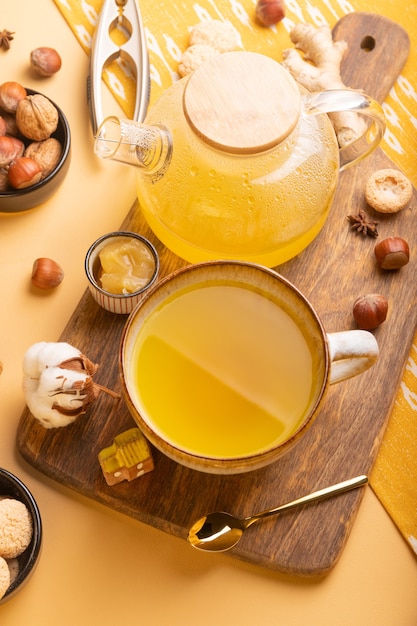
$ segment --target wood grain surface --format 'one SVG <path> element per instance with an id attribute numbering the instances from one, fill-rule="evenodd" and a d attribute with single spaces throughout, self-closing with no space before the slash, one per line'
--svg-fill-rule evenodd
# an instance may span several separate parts
<path id="1" fill-rule="evenodd" d="M 368 175 L 376 169 L 394 166 L 379 148 L 357 167 L 350 168 L 341 175 L 331 214 L 318 238 L 299 256 L 277 269 L 309 298 L 329 332 L 353 328 L 352 305 L 358 295 L 373 292 L 383 293 L 390 303 L 387 321 L 375 331 L 380 347 L 380 358 L 372 369 L 358 377 L 330 387 L 320 416 L 303 440 L 288 455 L 267 468 L 236 476 L 207 475 L 178 465 L 154 450 L 155 470 L 139 479 L 110 487 L 106 485 L 97 458 L 98 451 L 112 443 L 115 435 L 135 425 L 123 401 L 117 402 L 103 393 L 87 415 L 66 428 L 46 430 L 25 410 L 18 426 L 17 447 L 23 457 L 40 472 L 88 497 L 163 531 L 185 539 L 190 525 L 205 513 L 216 510 L 226 510 L 241 516 L 278 505 L 309 492 L 369 471 L 377 453 L 413 339 L 417 318 L 415 279 L 417 258 L 412 251 L 417 249 L 417 229 L 413 228 L 417 196 L 415 191 L 410 207 L 395 215 L 376 215 L 365 203 L 363 190 Z M 329 571 L 339 559 L 352 527 L 363 493 L 361 489 L 267 520 L 251 528 L 230 555 L 280 571 L 303 576 L 320 576 Z M 351 14 L 342 19 L 334 29 L 336 39 L 349 39 L 350 49 L 343 66 L 345 80 L 383 101 L 408 55 L 408 38 L 402 29 L 386 19 L 368 14 Z M 99 307 L 86 290 L 60 338 L 77 347 L 101 366 L 95 381 L 117 391 L 121 390 L 118 366 L 119 342 L 126 317 L 108 313 Z M 352 232 L 346 216 L 362 208 L 379 221 L 380 239 L 394 234 L 408 239 L 412 253 L 410 263 L 399 271 L 383 272 L 376 267 L 373 256 L 375 240 Z M 161 276 L 186 263 L 164 248 L 149 230 L 135 204 L 121 227 L 142 233 L 155 243 L 161 258 Z M 376 43 L 372 50 L 367 49 L 372 38 Z M 193 549 L 184 542 L 184 550 Z"/>

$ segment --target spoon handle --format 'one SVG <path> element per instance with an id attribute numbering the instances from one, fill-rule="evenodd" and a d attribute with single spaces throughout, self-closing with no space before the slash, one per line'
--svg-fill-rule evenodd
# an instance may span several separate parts
<path id="1" fill-rule="evenodd" d="M 246 524 L 249 525 L 261 518 L 267 517 L 299 506 L 308 503 L 321 500 L 359 487 L 366 484 L 368 481 L 367 475 L 362 475 L 357 477 L 353 478 L 319 490 L 273 509 L 267 510 L 245 519 Z"/>

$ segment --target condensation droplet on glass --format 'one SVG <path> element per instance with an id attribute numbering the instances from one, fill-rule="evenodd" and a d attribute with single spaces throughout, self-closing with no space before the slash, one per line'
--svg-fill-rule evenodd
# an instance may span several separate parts
<path id="1" fill-rule="evenodd" d="M 196 177 L 197 176 L 199 172 L 199 168 L 196 166 L 192 166 L 190 169 L 190 175 L 194 177 Z"/>
<path id="2" fill-rule="evenodd" d="M 248 173 L 244 173 L 242 176 L 242 182 L 243 188 L 245 188 L 249 189 L 251 186 L 250 180 L 249 179 L 249 175 Z"/>

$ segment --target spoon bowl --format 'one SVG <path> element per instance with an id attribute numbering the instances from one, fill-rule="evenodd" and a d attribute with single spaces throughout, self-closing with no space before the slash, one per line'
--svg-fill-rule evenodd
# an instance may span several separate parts
<path id="1" fill-rule="evenodd" d="M 205 551 L 218 552 L 226 551 L 232 548 L 238 543 L 246 529 L 259 520 L 311 502 L 316 502 L 327 498 L 365 485 L 368 481 L 367 476 L 362 475 L 314 492 L 282 505 L 242 519 L 237 518 L 227 512 L 216 512 L 208 514 L 194 523 L 188 534 L 188 541 L 194 548 Z"/>

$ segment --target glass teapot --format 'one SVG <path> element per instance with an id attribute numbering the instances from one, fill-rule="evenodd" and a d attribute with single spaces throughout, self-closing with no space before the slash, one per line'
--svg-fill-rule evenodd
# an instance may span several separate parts
<path id="1" fill-rule="evenodd" d="M 319 233 L 328 215 L 336 188 L 339 172 L 367 155 L 379 144 L 385 129 L 385 120 L 381 107 L 372 99 L 360 92 L 346 89 L 307 93 L 281 64 L 262 54 L 238 51 L 219 55 L 204 63 L 192 74 L 180 80 L 167 90 L 149 111 L 143 124 L 114 117 L 106 118 L 97 131 L 94 150 L 98 156 L 128 163 L 137 167 L 137 191 L 140 207 L 148 224 L 160 241 L 180 257 L 192 263 L 216 259 L 243 260 L 274 267 L 299 254 Z M 355 111 L 370 118 L 371 125 L 362 137 L 340 150 L 331 121 L 326 113 L 335 111 Z"/>

